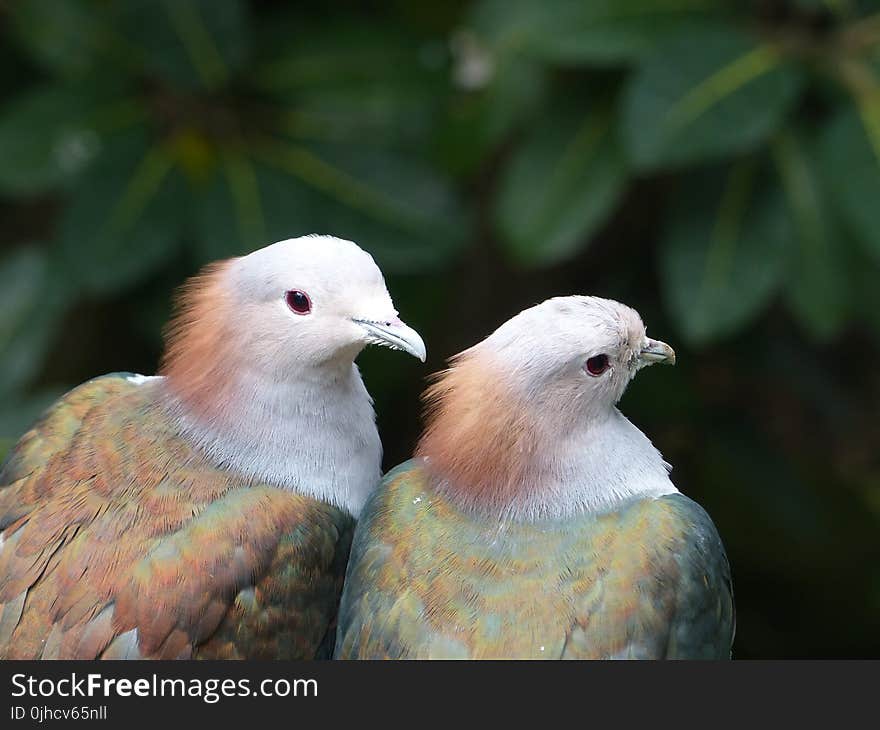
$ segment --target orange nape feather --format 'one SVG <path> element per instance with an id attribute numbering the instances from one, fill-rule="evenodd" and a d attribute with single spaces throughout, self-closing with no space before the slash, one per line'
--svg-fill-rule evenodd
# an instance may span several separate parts
<path id="1" fill-rule="evenodd" d="M 176 297 L 174 315 L 165 330 L 166 345 L 159 372 L 166 377 L 175 395 L 196 415 L 207 416 L 219 401 L 218 396 L 223 391 L 230 367 L 239 357 L 235 347 L 235 340 L 230 334 L 232 315 L 228 288 L 224 283 L 224 276 L 233 259 L 211 263 L 181 286 Z"/>
<path id="2" fill-rule="evenodd" d="M 436 488 L 464 508 L 504 511 L 535 482 L 538 450 L 543 439 L 524 399 L 506 382 L 502 368 L 484 355 L 468 350 L 454 357 L 448 369 L 433 376 L 434 381 L 424 392 L 426 426 L 415 453 L 426 461 L 426 467 L 434 479 Z"/>

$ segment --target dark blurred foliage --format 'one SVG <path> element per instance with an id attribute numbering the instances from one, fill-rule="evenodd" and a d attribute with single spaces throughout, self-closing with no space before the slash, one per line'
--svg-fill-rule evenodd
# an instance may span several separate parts
<path id="1" fill-rule="evenodd" d="M 521 309 L 554 294 L 591 293 L 616 298 L 639 308 L 652 334 L 675 344 L 680 365 L 641 373 L 621 405 L 675 465 L 675 482 L 711 512 L 728 546 L 738 595 L 738 657 L 880 656 L 880 3 L 857 0 L 588 0 L 298 3 L 233 0 L 9 0 L 0 3 L 0 435 L 12 439 L 57 394 L 92 375 L 114 370 L 155 371 L 173 289 L 206 262 L 307 232 L 324 232 L 354 239 L 377 256 L 401 313 L 430 344 L 428 369 L 397 353 L 367 351 L 360 360 L 376 402 L 388 466 L 408 457 L 419 429 L 418 395 L 425 374 Z"/>

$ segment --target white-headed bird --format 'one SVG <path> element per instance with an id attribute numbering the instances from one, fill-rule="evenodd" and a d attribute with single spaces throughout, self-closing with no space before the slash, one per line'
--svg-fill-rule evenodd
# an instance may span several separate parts
<path id="1" fill-rule="evenodd" d="M 480 343 L 456 356 L 426 392 L 427 424 L 414 459 L 390 472 L 364 508 L 355 536 L 340 611 L 335 656 L 344 658 L 729 658 L 734 630 L 734 610 L 728 561 L 713 522 L 700 506 L 678 492 L 669 477 L 670 468 L 647 437 L 615 408 L 628 384 L 642 367 L 659 362 L 674 363 L 674 352 L 667 344 L 648 338 L 639 314 L 621 303 L 593 297 L 553 298 L 518 314 Z"/>
<path id="2" fill-rule="evenodd" d="M 0 471 L 0 658 L 310 658 L 331 652 L 336 612 L 355 519 L 381 475 L 381 448 L 371 401 L 353 360 L 370 342 L 405 350 L 424 361 L 425 347 L 419 335 L 400 321 L 374 259 L 353 243 L 323 235 L 282 241 L 247 255 L 212 265 L 186 285 L 169 331 L 161 378 L 116 373 L 87 382 L 61 398 L 15 446 Z"/>

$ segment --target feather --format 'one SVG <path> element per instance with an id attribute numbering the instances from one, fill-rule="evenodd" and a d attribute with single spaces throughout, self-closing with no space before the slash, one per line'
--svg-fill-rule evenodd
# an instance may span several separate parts
<path id="1" fill-rule="evenodd" d="M 0 613 L 0 646 L 5 645 L 9 640 L 21 617 L 25 601 L 27 595 L 27 591 L 22 591 L 18 596 L 8 602 L 2 604 L 2 613 Z"/>
<path id="2" fill-rule="evenodd" d="M 230 375 L 238 372 L 238 363 L 245 354 L 236 345 L 236 339 L 229 330 L 233 319 L 231 309 L 232 303 L 226 279 L 230 276 L 230 260 L 208 265 L 201 273 L 187 281 L 177 294 L 175 314 L 165 330 L 166 342 L 160 373 L 166 376 L 170 385 L 192 415 L 203 418 L 213 417 L 227 400 L 224 392 L 231 386 Z"/>
<path id="3" fill-rule="evenodd" d="M 699 505 L 679 494 L 632 502 L 617 512 L 532 523 L 492 523 L 462 510 L 434 489 L 430 475 L 419 460 L 412 460 L 389 473 L 359 523 L 339 613 L 336 656 L 341 659 L 416 658 L 532 659 L 647 658 L 729 658 L 733 629 L 733 607 L 729 569 L 717 531 Z"/>
<path id="4" fill-rule="evenodd" d="M 101 659 L 110 660 L 136 660 L 145 658 L 141 654 L 138 647 L 138 635 L 136 629 L 132 629 L 117 636 L 100 656 Z"/>
<path id="5" fill-rule="evenodd" d="M 530 415 L 528 407 L 505 380 L 503 370 L 480 350 L 469 350 L 453 358 L 450 368 L 436 376 L 423 397 L 426 407 L 426 426 L 415 453 L 427 459 L 433 473 L 438 475 L 442 490 L 452 491 L 464 504 L 477 505 L 489 511 L 499 511 L 526 488 L 541 440 L 539 425 Z"/>

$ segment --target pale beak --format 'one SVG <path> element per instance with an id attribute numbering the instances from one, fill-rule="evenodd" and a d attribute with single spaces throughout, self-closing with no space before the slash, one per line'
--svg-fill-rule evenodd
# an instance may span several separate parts
<path id="1" fill-rule="evenodd" d="M 420 335 L 414 330 L 395 317 L 394 319 L 382 321 L 359 319 L 352 320 L 367 331 L 369 343 L 404 351 L 425 362 L 426 358 L 426 346 Z"/>
<path id="2" fill-rule="evenodd" d="M 658 363 L 663 363 L 671 365 L 675 364 L 676 358 L 675 353 L 671 346 L 661 341 L 648 339 L 639 354 L 639 360 L 642 367 Z"/>

